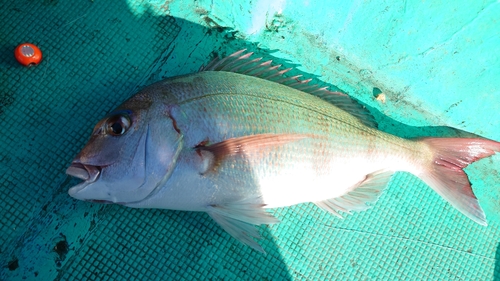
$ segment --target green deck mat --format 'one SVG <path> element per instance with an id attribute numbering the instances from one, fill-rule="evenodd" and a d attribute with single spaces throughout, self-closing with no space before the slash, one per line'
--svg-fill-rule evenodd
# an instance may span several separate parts
<path id="1" fill-rule="evenodd" d="M 316 78 L 316 82 L 347 92 L 372 110 L 382 130 L 405 137 L 466 135 L 448 126 L 500 141 L 500 3 L 496 1 L 455 1 L 452 5 L 415 1 L 241 1 L 230 4 L 220 1 L 122 1 L 6 0 L 0 7 L 0 193 L 3 205 L 0 209 L 0 280 L 500 280 L 500 154 L 474 164 L 466 169 L 490 225 L 483 227 L 466 218 L 415 177 L 404 173 L 397 173 L 376 205 L 368 211 L 347 216 L 341 221 L 310 203 L 270 210 L 283 223 L 259 227 L 266 256 L 240 244 L 203 213 L 127 208 L 116 205 L 98 205 L 72 199 L 66 191 L 79 180 L 68 178 L 63 172 L 87 140 L 95 123 L 139 88 L 166 77 L 194 72 L 216 54 L 222 55 L 246 48 L 286 66 L 300 66 L 293 72 Z M 39 66 L 23 68 L 13 58 L 13 49 L 22 42 L 32 42 L 41 48 L 45 57 Z M 386 103 L 374 99 L 381 92 L 386 95 Z"/>

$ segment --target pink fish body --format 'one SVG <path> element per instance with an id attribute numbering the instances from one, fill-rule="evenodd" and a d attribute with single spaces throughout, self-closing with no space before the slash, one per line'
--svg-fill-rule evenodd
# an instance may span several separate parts
<path id="1" fill-rule="evenodd" d="M 69 190 L 71 196 L 78 199 L 114 203 L 136 208 L 158 208 L 206 212 L 229 233 L 242 242 L 258 250 L 264 251 L 255 240 L 259 235 L 253 225 L 276 223 L 276 219 L 264 209 L 310 202 L 335 215 L 369 209 L 368 203 L 374 203 L 394 172 L 401 171 L 412 173 L 420 178 L 462 213 L 478 223 L 486 225 L 485 216 L 473 193 L 467 176 L 462 169 L 471 163 L 500 151 L 500 143 L 491 140 L 475 138 L 426 138 L 418 140 L 408 140 L 379 131 L 372 117 L 359 105 L 344 94 L 312 86 L 296 77 L 283 77 L 286 71 L 249 58 L 251 54 L 240 51 L 224 59 L 214 61 L 198 73 L 170 78 L 147 87 L 126 101 L 97 124 L 88 143 L 74 160 L 66 172 L 85 181 Z"/>

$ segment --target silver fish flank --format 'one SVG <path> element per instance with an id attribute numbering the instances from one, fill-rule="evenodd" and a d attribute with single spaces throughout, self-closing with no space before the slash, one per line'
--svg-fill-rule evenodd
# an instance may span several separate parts
<path id="1" fill-rule="evenodd" d="M 311 202 L 334 215 L 366 210 L 377 200 L 392 175 L 397 171 L 409 172 L 420 178 L 459 211 L 479 224 L 486 225 L 485 215 L 472 191 L 469 180 L 463 169 L 471 163 L 500 151 L 500 142 L 478 138 L 441 138 L 405 139 L 377 130 L 376 123 L 369 112 L 345 94 L 314 86 L 296 76 L 288 77 L 284 75 L 289 69 L 281 70 L 269 61 L 261 62 L 242 50 L 222 59 L 216 59 L 198 73 L 170 78 L 144 88 L 97 123 L 88 142 L 67 170 L 67 174 L 84 180 L 69 190 L 70 196 L 82 200 L 119 204 L 135 208 L 156 208 L 206 212 L 233 237 L 259 251 L 265 252 L 255 239 L 260 237 L 255 225 L 280 222 L 264 209 Z"/>

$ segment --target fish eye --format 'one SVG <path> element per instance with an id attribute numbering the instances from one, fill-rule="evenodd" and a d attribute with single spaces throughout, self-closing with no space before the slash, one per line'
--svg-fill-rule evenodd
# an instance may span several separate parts
<path id="1" fill-rule="evenodd" d="M 128 130 L 129 129 L 131 124 L 130 120 L 128 116 L 123 114 L 119 114 L 121 115 L 116 115 L 109 118 L 106 122 L 106 132 L 111 135 L 115 136 L 119 136 L 125 134 Z"/>

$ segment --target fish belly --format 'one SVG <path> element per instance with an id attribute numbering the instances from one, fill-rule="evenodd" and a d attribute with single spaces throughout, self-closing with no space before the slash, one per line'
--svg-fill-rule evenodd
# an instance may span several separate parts
<path id="1" fill-rule="evenodd" d="M 277 163 L 281 160 L 275 159 L 261 163 L 261 167 L 255 167 L 254 171 L 258 180 L 259 191 L 262 195 L 263 203 L 269 208 L 293 205 L 304 202 L 316 202 L 338 197 L 344 195 L 350 191 L 357 185 L 366 179 L 367 175 L 380 171 L 407 171 L 418 174 L 419 167 L 415 167 L 413 160 L 403 153 L 398 153 L 397 148 L 393 151 L 387 148 L 391 146 L 383 143 L 378 144 L 380 149 L 372 149 L 370 145 L 353 147 L 332 144 L 329 150 L 324 150 L 321 156 L 312 149 L 306 150 L 303 146 L 300 154 L 300 141 L 295 146 L 291 145 L 288 155 L 282 158 L 283 163 L 270 165 L 270 162 Z"/>

